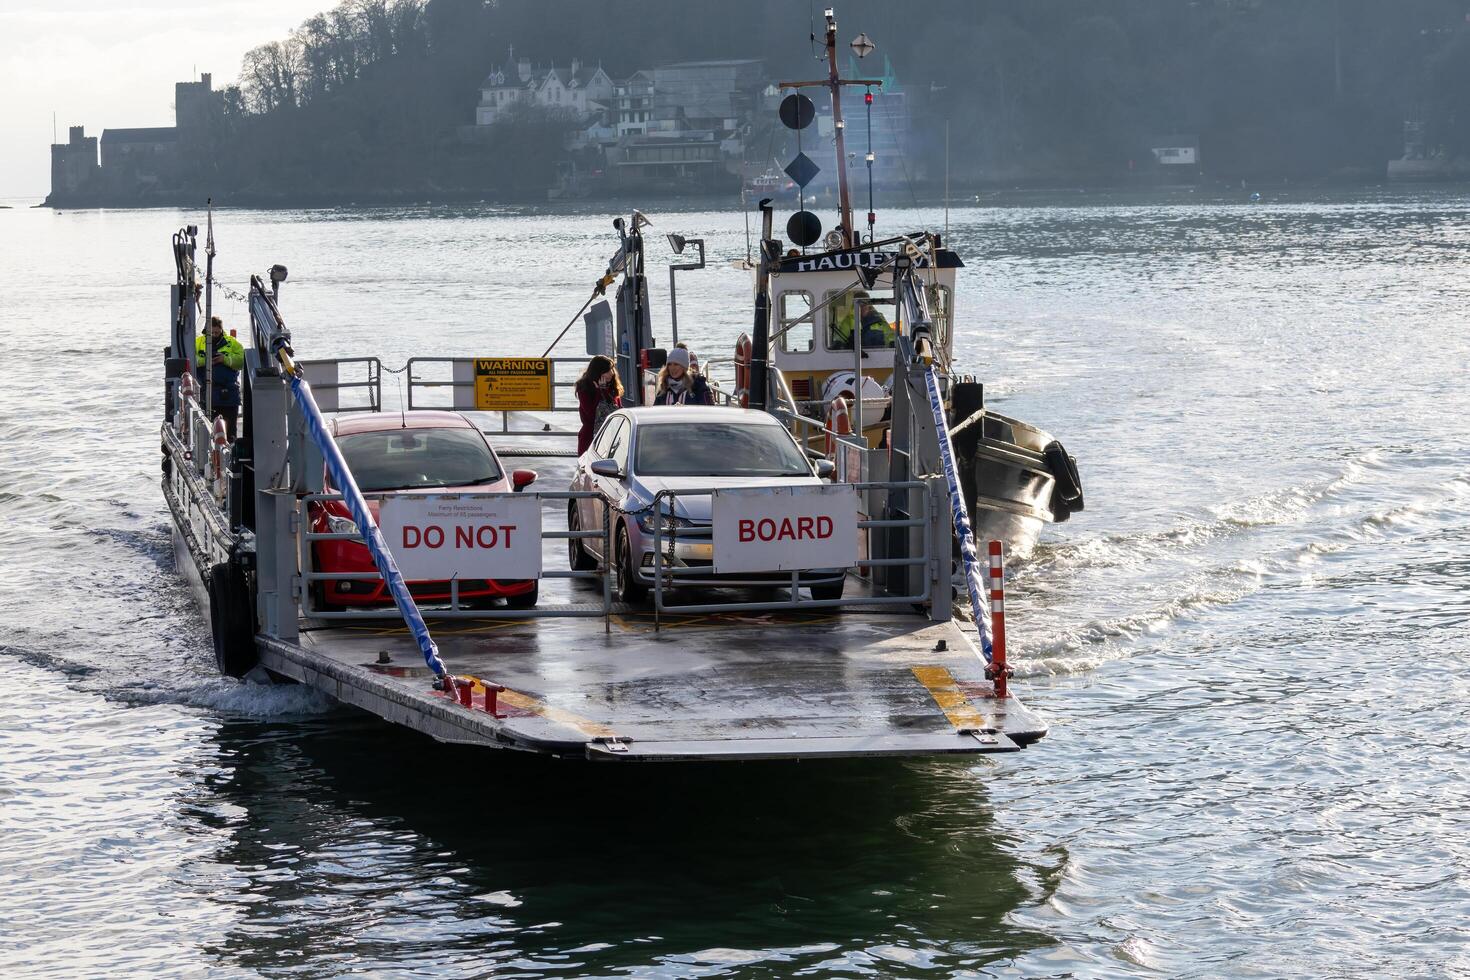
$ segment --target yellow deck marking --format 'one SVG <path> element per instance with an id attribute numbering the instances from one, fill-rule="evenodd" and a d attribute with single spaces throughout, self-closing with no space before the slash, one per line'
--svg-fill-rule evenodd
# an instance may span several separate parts
<path id="1" fill-rule="evenodd" d="M 960 690 L 955 679 L 947 668 L 940 666 L 912 666 L 911 670 L 920 683 L 924 685 L 950 722 L 958 729 L 972 728 L 976 729 L 988 727 L 984 718 L 969 702 L 964 692 Z"/>
<path id="2" fill-rule="evenodd" d="M 576 728 L 590 738 L 607 738 L 616 737 L 615 731 L 610 727 L 575 714 L 546 704 L 531 696 L 505 687 L 497 696 L 498 703 L 512 706 L 544 718 Z M 485 687 L 483 681 L 470 675 L 456 675 L 473 681 L 472 692 L 484 697 Z"/>

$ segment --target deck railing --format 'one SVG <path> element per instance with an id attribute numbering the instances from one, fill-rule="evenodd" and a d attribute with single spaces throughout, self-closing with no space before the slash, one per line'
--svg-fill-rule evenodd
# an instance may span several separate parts
<path id="1" fill-rule="evenodd" d="M 350 608 L 340 606 L 322 607 L 316 584 L 337 581 L 382 582 L 382 577 L 376 570 L 361 572 L 327 572 L 316 569 L 314 543 L 328 541 L 364 541 L 360 532 L 321 532 L 312 530 L 312 507 L 343 499 L 339 493 L 308 493 L 298 499 L 298 551 L 301 574 L 300 603 L 303 616 L 323 620 L 392 620 L 400 617 L 393 605 Z M 611 582 L 605 557 L 596 570 L 542 569 L 539 579 L 574 579 L 600 582 L 597 603 L 539 604 L 528 608 L 470 607 L 461 598 L 458 578 L 448 578 L 449 600 L 418 599 L 427 619 L 603 618 L 607 622 L 612 612 Z M 543 524 L 540 541 L 602 539 L 604 556 L 611 554 L 612 526 L 609 509 L 599 494 L 583 491 L 528 491 L 516 494 L 454 494 L 458 498 L 487 500 L 534 497 L 538 502 L 594 500 L 602 505 L 602 527 L 589 530 L 549 529 Z M 365 494 L 366 499 L 382 501 L 387 494 Z M 422 591 L 422 583 L 412 582 L 410 588 Z"/>
<path id="2" fill-rule="evenodd" d="M 849 483 L 867 499 L 901 490 L 911 505 L 917 501 L 917 513 L 902 517 L 878 518 L 860 516 L 856 526 L 868 545 L 857 563 L 857 568 L 920 568 L 921 574 L 905 578 L 920 581 L 920 589 L 901 594 L 886 592 L 833 599 L 802 598 L 803 581 L 819 577 L 821 570 L 792 569 L 787 580 L 771 585 L 787 591 L 787 598 L 771 601 L 674 604 L 665 601 L 665 591 L 677 587 L 718 586 L 720 572 L 713 562 L 707 566 L 672 565 L 668 558 L 677 556 L 680 527 L 659 517 L 653 521 L 653 590 L 656 625 L 664 612 L 685 613 L 827 609 L 860 606 L 894 606 L 906 608 L 928 605 L 934 595 L 932 576 L 927 572 L 935 552 L 935 525 L 928 484 L 922 481 Z M 871 556 L 875 552 L 870 531 L 886 532 L 891 529 L 922 529 L 920 553 L 901 557 Z M 680 497 L 709 496 L 717 492 L 712 488 L 665 490 L 655 495 L 651 510 L 656 515 L 674 514 L 674 502 Z M 697 534 L 683 533 L 686 541 L 696 537 L 701 543 L 712 540 L 710 527 L 700 527 Z M 848 569 L 840 570 L 845 580 L 854 577 Z M 752 578 L 741 574 L 740 580 Z"/>

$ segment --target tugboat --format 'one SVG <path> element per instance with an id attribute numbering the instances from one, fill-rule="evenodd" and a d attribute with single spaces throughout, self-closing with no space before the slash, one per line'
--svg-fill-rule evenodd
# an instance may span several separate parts
<path id="1" fill-rule="evenodd" d="M 987 408 L 983 385 L 953 363 L 953 340 L 957 328 L 956 271 L 964 264 L 936 232 L 916 231 L 877 239 L 872 201 L 873 151 L 865 153 L 870 188 L 866 235 L 855 227 L 848 178 L 842 88 L 861 85 L 871 124 L 873 93 L 883 79 L 840 77 L 837 64 L 837 23 L 831 9 L 826 12 L 827 78 L 779 83 L 792 91 L 781 103 L 780 116 L 787 128 L 802 130 L 815 120 L 815 105 L 801 90 L 820 87 L 829 91 L 834 129 L 839 212 L 837 225 L 824 235 L 819 216 L 805 209 L 791 215 L 785 227 L 789 245 L 772 237 L 772 200 L 762 200 L 763 248 L 756 276 L 756 310 L 753 330 L 736 341 L 734 396 L 740 403 L 780 413 L 807 448 L 833 461 L 845 480 L 860 481 L 876 474 L 844 470 L 843 446 L 879 449 L 892 445 L 895 339 L 922 330 L 930 335 L 947 425 L 976 538 L 1004 540 L 1010 551 L 1024 554 L 1032 548 L 1044 523 L 1065 521 L 1085 504 L 1075 458 L 1046 430 Z M 802 152 L 785 170 L 804 187 L 821 168 Z M 875 50 L 867 34 L 859 34 L 850 46 L 860 59 Z M 911 298 L 896 286 L 906 276 L 920 286 Z"/>

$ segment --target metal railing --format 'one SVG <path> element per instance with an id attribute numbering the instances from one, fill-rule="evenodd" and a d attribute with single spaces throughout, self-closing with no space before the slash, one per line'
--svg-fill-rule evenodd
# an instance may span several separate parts
<path id="1" fill-rule="evenodd" d="M 926 571 L 935 552 L 935 538 L 928 486 L 922 481 L 854 483 L 856 491 L 911 491 L 907 496 L 918 501 L 919 516 L 900 518 L 860 518 L 857 523 L 858 531 L 923 528 L 921 554 L 902 557 L 860 557 L 856 565 L 863 568 L 918 567 L 926 570 L 919 578 L 923 585 L 917 593 L 904 595 L 866 595 L 833 599 L 801 599 L 802 578 L 810 580 L 824 570 L 792 569 L 788 582 L 769 582 L 770 586 L 789 590 L 788 599 L 768 602 L 742 602 L 671 604 L 664 601 L 664 591 L 675 587 L 720 586 L 719 571 L 714 567 L 711 528 L 699 527 L 700 534 L 684 536 L 711 541 L 711 564 L 707 566 L 668 565 L 666 556 L 676 556 L 680 527 L 664 518 L 674 515 L 673 499 L 688 496 L 712 496 L 714 488 L 665 490 L 655 495 L 651 510 L 655 514 L 653 536 L 653 585 L 656 629 L 663 612 L 693 613 L 780 610 L 831 609 L 856 606 L 911 606 L 927 604 L 933 595 L 932 582 Z M 736 582 L 749 582 L 753 576 L 737 574 Z M 869 546 L 863 551 L 870 556 L 873 551 L 869 534 Z M 844 580 L 849 576 L 848 569 L 841 569 Z"/>
<path id="2" fill-rule="evenodd" d="M 213 426 L 196 399 L 187 397 L 179 390 L 173 419 L 163 425 L 161 432 L 163 447 L 169 458 L 168 476 L 164 485 L 165 498 L 175 516 L 175 522 L 197 563 L 211 564 L 224 559 L 235 536 L 222 509 L 222 501 L 209 481 L 209 469 Z"/>
<path id="3" fill-rule="evenodd" d="M 374 356 L 367 357 L 312 360 L 301 360 L 297 363 L 303 370 L 322 411 L 327 412 L 381 411 L 383 406 L 382 395 L 382 367 L 380 359 Z M 344 394 L 365 391 L 367 404 L 345 404 Z M 350 371 L 359 365 L 363 368 L 361 381 L 343 381 L 344 369 Z"/>
<path id="4" fill-rule="evenodd" d="M 433 357 L 413 357 L 406 362 L 408 409 L 431 409 L 461 411 L 486 411 L 475 407 L 473 365 L 475 358 Z M 512 415 L 544 416 L 548 414 L 571 414 L 580 411 L 574 394 L 564 405 L 558 395 L 562 391 L 573 392 L 577 379 L 586 367 L 587 358 L 556 357 L 543 359 L 551 362 L 551 406 L 547 408 L 487 412 L 501 415 L 500 429 L 486 429 L 490 434 L 513 437 L 536 436 L 576 436 L 581 423 L 569 429 L 555 429 L 542 417 L 542 427 L 531 429 L 513 429 L 510 424 Z M 450 365 L 450 377 L 431 377 L 421 372 L 424 365 Z M 423 396 L 431 391 L 436 393 L 449 392 L 448 400 L 433 399 L 431 404 Z M 571 380 L 558 380 L 561 365 L 572 365 L 567 373 Z"/>
<path id="5" fill-rule="evenodd" d="M 612 587 L 607 556 L 611 555 L 612 525 L 610 509 L 599 494 L 588 491 L 530 491 L 518 494 L 458 494 L 453 496 L 477 499 L 519 498 L 532 497 L 541 502 L 593 500 L 602 506 L 602 527 L 594 530 L 549 530 L 543 525 L 540 541 L 602 539 L 604 556 L 595 570 L 542 570 L 539 579 L 601 580 L 600 601 L 596 604 L 537 605 L 525 608 L 471 608 L 461 599 L 459 578 L 440 580 L 448 583 L 448 608 L 434 608 L 444 600 L 420 598 L 426 618 L 443 619 L 603 618 L 609 631 L 612 608 Z M 397 620 L 400 614 L 391 603 L 360 608 L 320 608 L 314 584 L 335 581 L 382 582 L 382 577 L 376 570 L 360 572 L 326 572 L 315 569 L 314 543 L 325 541 L 364 541 L 360 532 L 321 532 L 313 530 L 313 511 L 330 502 L 344 500 L 338 493 L 310 493 L 299 496 L 297 509 L 300 586 L 298 593 L 303 616 L 321 620 Z M 365 494 L 366 499 L 382 501 L 386 494 Z M 423 582 L 409 582 L 410 589 L 422 590 Z"/>

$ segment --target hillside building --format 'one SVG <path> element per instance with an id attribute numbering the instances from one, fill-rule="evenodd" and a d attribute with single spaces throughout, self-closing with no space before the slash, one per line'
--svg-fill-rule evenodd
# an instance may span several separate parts
<path id="1" fill-rule="evenodd" d="M 564 109 L 580 121 L 610 110 L 614 94 L 614 83 L 601 66 L 589 66 L 577 59 L 572 60 L 569 68 L 535 68 L 529 59 L 523 58 L 492 71 L 480 85 L 481 98 L 476 110 L 476 124 L 483 127 L 495 124 L 517 104 L 527 104 L 549 109 Z"/>

